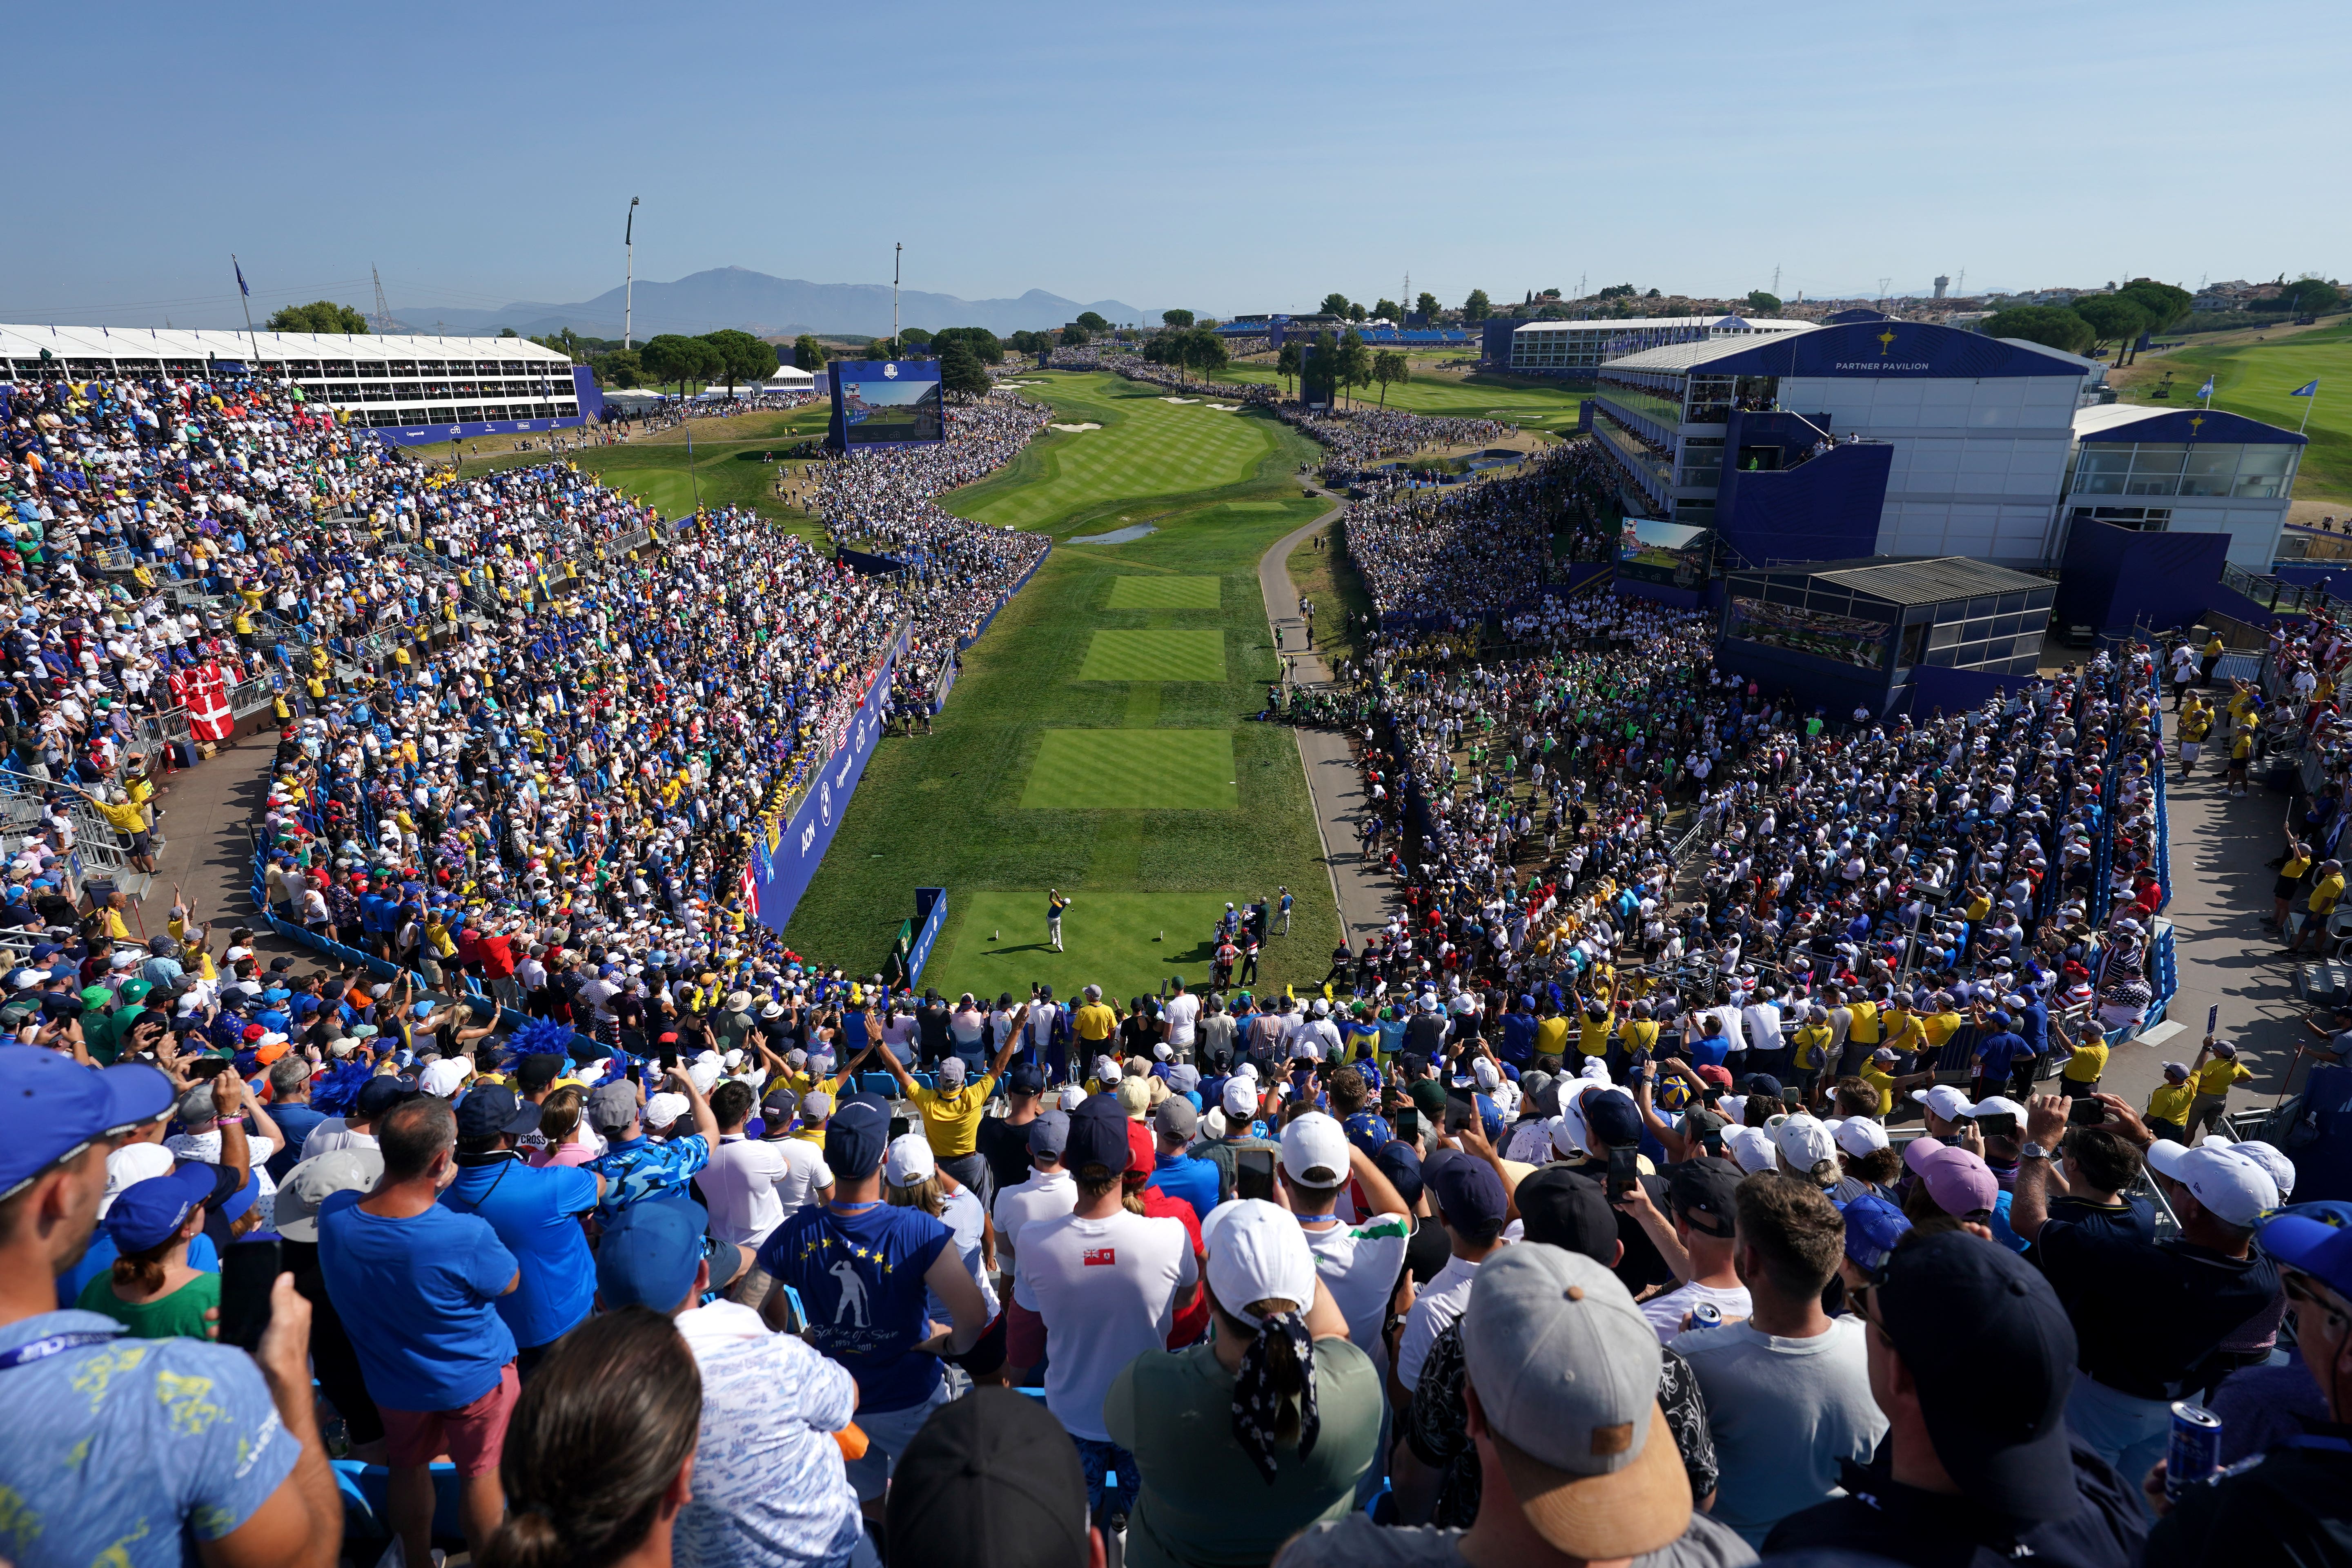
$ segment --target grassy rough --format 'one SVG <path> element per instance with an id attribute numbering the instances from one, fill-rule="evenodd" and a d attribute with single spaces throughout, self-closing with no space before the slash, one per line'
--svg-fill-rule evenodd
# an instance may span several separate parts
<path id="1" fill-rule="evenodd" d="M 2111 374 L 2127 401 L 2171 409 L 2197 407 L 2196 390 L 2210 374 L 2217 384 L 2210 406 L 2294 430 L 2308 412 L 2307 437 L 2294 493 L 2298 500 L 2352 501 L 2352 319 L 2309 330 L 2266 334 L 2266 340 L 2191 347 L 2141 358 L 2139 364 Z M 2169 373 L 2173 385 L 2168 400 L 2158 404 L 2149 395 Z M 2290 395 L 2315 378 L 2322 384 L 2315 400 Z"/>

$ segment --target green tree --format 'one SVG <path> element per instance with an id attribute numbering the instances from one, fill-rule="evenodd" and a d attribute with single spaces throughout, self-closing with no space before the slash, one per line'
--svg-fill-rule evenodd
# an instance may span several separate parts
<path id="1" fill-rule="evenodd" d="M 519 338 L 520 334 L 510 328 L 507 327 L 502 327 L 497 335 L 502 339 L 510 339 Z"/>
<path id="2" fill-rule="evenodd" d="M 951 340 L 963 341 L 978 362 L 984 365 L 1002 363 L 1005 353 L 1005 344 L 989 329 L 975 326 L 946 329 L 936 334 L 932 341 L 935 347 L 943 354 L 945 344 Z"/>
<path id="3" fill-rule="evenodd" d="M 919 349 L 932 344 L 934 336 L 927 330 L 912 326 L 903 330 L 898 342 L 902 355 L 910 350 Z"/>
<path id="4" fill-rule="evenodd" d="M 796 368 L 813 373 L 824 368 L 827 358 L 824 346 L 811 334 L 803 333 L 797 337 L 793 347 L 793 364 Z"/>
<path id="5" fill-rule="evenodd" d="M 1371 377 L 1381 387 L 1381 404 L 1384 408 L 1386 391 L 1391 384 L 1406 382 L 1410 377 L 1410 367 L 1404 353 L 1391 351 L 1381 351 L 1374 354 L 1371 368 Z"/>
<path id="6" fill-rule="evenodd" d="M 991 385 L 988 374 L 967 341 L 961 337 L 949 339 L 942 349 L 940 362 L 941 384 L 945 390 L 978 397 L 985 394 Z"/>
<path id="7" fill-rule="evenodd" d="M 707 379 L 724 379 L 731 399 L 738 383 L 760 383 L 773 374 L 779 363 L 775 346 L 750 333 L 734 329 L 723 329 L 703 335 L 698 341 L 709 345 L 718 356 L 719 370 Z"/>
<path id="8" fill-rule="evenodd" d="M 1990 337 L 2020 339 L 2077 354 L 2088 349 L 2096 339 L 2091 324 L 2071 309 L 2048 306 L 2017 306 L 1997 312 L 1981 322 L 1979 331 Z"/>
<path id="9" fill-rule="evenodd" d="M 1367 309 L 1360 302 L 1351 302 L 1349 310 L 1349 317 L 1352 321 L 1362 322 L 1368 319 Z"/>
<path id="10" fill-rule="evenodd" d="M 1432 292 L 1423 291 L 1418 297 L 1414 310 L 1431 323 L 1434 322 L 1442 309 L 1437 298 Z"/>
<path id="11" fill-rule="evenodd" d="M 1371 313 L 1373 317 L 1396 321 L 1401 325 L 1403 309 L 1392 300 L 1383 298 L 1372 307 Z"/>
<path id="12" fill-rule="evenodd" d="M 1466 298 L 1462 312 L 1465 321 L 1473 322 L 1483 321 L 1492 313 L 1492 306 L 1488 295 L 1483 289 L 1474 289 Z"/>
<path id="13" fill-rule="evenodd" d="M 283 308 L 270 315 L 263 325 L 269 331 L 327 334 L 367 335 L 370 330 L 364 314 L 358 309 L 322 300 L 311 303 Z"/>
<path id="14" fill-rule="evenodd" d="M 660 384 L 677 382 L 681 396 L 688 391 L 690 381 L 709 382 L 724 373 L 724 361 L 718 348 L 704 339 L 675 334 L 660 334 L 647 341 L 640 352 L 644 370 Z"/>
<path id="15" fill-rule="evenodd" d="M 2073 313 L 2093 329 L 2095 348 L 2110 343 L 2116 345 L 2116 360 L 2120 363 L 2132 341 L 2149 324 L 2148 313 L 2137 302 L 2119 295 L 2098 295 L 2076 300 L 2073 307 Z"/>
<path id="16" fill-rule="evenodd" d="M 2120 297 L 2128 299 L 2140 305 L 2149 318 L 2147 331 L 2161 332 L 2172 328 L 2192 311 L 2193 297 L 2188 290 L 2145 278 L 2134 279 L 2118 292 Z"/>
<path id="17" fill-rule="evenodd" d="M 1350 303 L 1343 293 L 1333 291 L 1326 296 L 1318 308 L 1318 313 L 1342 318 L 1348 317 Z"/>
<path id="18" fill-rule="evenodd" d="M 1074 348 L 1085 346 L 1090 340 L 1091 335 L 1087 328 L 1082 323 L 1074 323 L 1060 330 L 1059 343 L 1062 347 Z"/>
<path id="19" fill-rule="evenodd" d="M 1186 363 L 1207 379 L 1212 379 L 1229 363 L 1229 355 L 1223 339 L 1213 331 L 1196 328 L 1189 330 L 1184 335 L 1183 349 Z"/>
<path id="20" fill-rule="evenodd" d="M 1162 311 L 1162 324 L 1171 328 L 1189 328 L 1194 324 L 1194 313 L 1188 310 L 1175 309 Z"/>
<path id="21" fill-rule="evenodd" d="M 1761 316 L 1775 316 L 1781 308 L 1782 302 L 1780 298 L 1763 289 L 1753 289 L 1746 296 L 1746 303 L 1750 313 Z"/>
<path id="22" fill-rule="evenodd" d="M 639 349 L 614 349 L 593 361 L 593 368 L 600 384 L 613 389 L 633 388 L 641 385 L 646 374 Z"/>
<path id="23" fill-rule="evenodd" d="M 1629 282 L 1612 286 L 1605 286 L 1598 291 L 1594 298 L 1604 300 L 1621 298 L 1633 298 L 1638 292 L 1635 287 Z"/>
<path id="24" fill-rule="evenodd" d="M 1295 382 L 1299 373 L 1302 357 L 1301 346 L 1296 340 L 1284 342 L 1277 353 L 1276 367 L 1278 374 L 1291 384 L 1290 390 L 1295 391 Z"/>
<path id="25" fill-rule="evenodd" d="M 2343 289 L 2330 281 L 2315 277 L 2305 277 L 2286 284 L 2279 300 L 2295 313 L 2315 315 L 2338 310 L 2346 299 Z"/>
<path id="26" fill-rule="evenodd" d="M 1310 353 L 1303 354 L 1299 374 L 1299 396 L 1301 401 L 1312 405 L 1329 405 L 1336 398 L 1336 370 L 1339 353 L 1339 340 L 1333 332 L 1326 329 L 1317 334 Z"/>
<path id="27" fill-rule="evenodd" d="M 1370 384 L 1372 372 L 1372 355 L 1359 332 L 1349 329 L 1339 341 L 1334 363 L 1335 380 L 1344 389 Z"/>
<path id="28" fill-rule="evenodd" d="M 1092 333 L 1098 333 L 1108 331 L 1109 324 L 1107 320 L 1095 311 L 1088 310 L 1080 313 L 1076 319 L 1076 324 Z"/>

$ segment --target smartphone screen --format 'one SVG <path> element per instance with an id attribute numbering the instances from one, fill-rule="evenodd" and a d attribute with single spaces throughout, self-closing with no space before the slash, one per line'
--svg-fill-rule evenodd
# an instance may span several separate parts
<path id="1" fill-rule="evenodd" d="M 1236 1169 L 1235 1194 L 1237 1198 L 1253 1198 L 1273 1201 L 1275 1190 L 1274 1155 L 1270 1150 L 1235 1150 Z"/>
<path id="2" fill-rule="evenodd" d="M 2087 1096 L 2070 1100 L 2068 1121 L 2074 1125 L 2094 1126 L 2102 1125 L 2106 1118 L 2106 1108 L 2099 1101 Z"/>
<path id="3" fill-rule="evenodd" d="M 252 1352 L 257 1350 L 271 1317 L 270 1295 L 278 1275 L 281 1272 L 281 1243 L 275 1237 L 236 1242 L 222 1254 L 219 1315 L 219 1342 Z"/>
<path id="4" fill-rule="evenodd" d="M 1606 1182 L 1607 1196 L 1613 1202 L 1630 1197 L 1638 1179 L 1640 1156 L 1638 1151 L 1631 1148 L 1613 1148 L 1610 1151 Z"/>

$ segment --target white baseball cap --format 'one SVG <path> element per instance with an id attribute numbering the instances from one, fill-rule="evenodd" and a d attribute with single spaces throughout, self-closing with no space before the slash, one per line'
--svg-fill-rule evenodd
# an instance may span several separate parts
<path id="1" fill-rule="evenodd" d="M 1207 1282 L 1217 1302 L 1231 1315 L 1255 1328 L 1264 1321 L 1249 1310 L 1255 1302 L 1286 1300 L 1302 1312 L 1313 1304 L 1318 1277 L 1314 1256 L 1295 1216 L 1275 1204 L 1260 1199 L 1242 1199 L 1217 1206 L 1202 1227 L 1207 1257 Z"/>
<path id="2" fill-rule="evenodd" d="M 2292 1161 L 2274 1145 L 2253 1140 L 2231 1142 L 2209 1133 L 2198 1147 L 2223 1149 L 2252 1161 L 2269 1173 L 2277 1188 L 2281 1205 L 2290 1200 L 2297 1173 Z"/>
<path id="3" fill-rule="evenodd" d="M 2027 1114 L 2024 1107 L 2005 1097 L 1995 1095 L 1977 1102 L 1963 1114 L 1970 1118 L 2010 1116 L 2016 1118 L 2021 1125 Z"/>
<path id="4" fill-rule="evenodd" d="M 1948 1121 L 1969 1118 L 1974 1114 L 1975 1109 L 1971 1101 L 1954 1086 L 1939 1084 L 1925 1089 L 1911 1091 L 1912 1100 L 1926 1106 L 1928 1110 L 1942 1120 Z"/>
<path id="5" fill-rule="evenodd" d="M 927 1140 L 922 1134 L 910 1132 L 891 1141 L 887 1149 L 885 1161 L 886 1179 L 890 1185 L 904 1187 L 911 1186 L 934 1175 L 937 1169 L 935 1158 Z"/>
<path id="6" fill-rule="evenodd" d="M 1881 1123 L 1872 1118 L 1856 1116 L 1833 1124 L 1832 1135 L 1839 1148 L 1848 1155 L 1859 1158 L 1890 1146 L 1890 1141 L 1886 1131 Z"/>
<path id="7" fill-rule="evenodd" d="M 1810 1175 L 1825 1161 L 1835 1171 L 1836 1145 L 1830 1131 L 1820 1120 L 1806 1115 L 1790 1115 L 1780 1120 L 1772 1133 L 1779 1151 L 1797 1173 Z"/>
<path id="8" fill-rule="evenodd" d="M 1282 1170 L 1300 1185 L 1320 1188 L 1334 1188 L 1347 1181 L 1350 1166 L 1349 1141 L 1340 1123 L 1326 1113 L 1310 1112 L 1293 1119 L 1282 1131 L 1280 1160 Z"/>
<path id="9" fill-rule="evenodd" d="M 669 1127 L 681 1116 L 690 1112 L 691 1101 L 684 1094 L 672 1091 L 664 1091 L 650 1096 L 645 1105 L 643 1120 L 646 1127 L 657 1130 Z"/>
<path id="10" fill-rule="evenodd" d="M 444 1099 L 454 1098 L 472 1075 L 472 1065 L 469 1059 L 462 1058 L 445 1058 L 427 1064 L 420 1076 L 420 1086 L 425 1093 Z"/>
<path id="11" fill-rule="evenodd" d="M 2268 1171 L 2254 1159 L 2234 1149 L 2201 1145 L 2192 1148 L 2159 1139 L 2146 1151 L 2148 1166 L 2186 1188 L 2202 1206 L 2228 1226 L 2251 1226 L 2258 1216 L 2280 1205 L 2279 1188 Z"/>
<path id="12" fill-rule="evenodd" d="M 1725 1146 L 1746 1173 L 1775 1170 L 1777 1149 L 1771 1134 L 1763 1128 L 1742 1127 L 1728 1131 L 1724 1135 Z"/>

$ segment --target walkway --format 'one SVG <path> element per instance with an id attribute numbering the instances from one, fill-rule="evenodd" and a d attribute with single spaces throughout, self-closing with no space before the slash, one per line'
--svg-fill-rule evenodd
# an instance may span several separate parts
<path id="1" fill-rule="evenodd" d="M 211 921 L 215 953 L 234 928 L 250 922 L 255 910 L 250 896 L 253 829 L 258 824 L 278 737 L 273 727 L 241 735 L 237 744 L 194 766 L 168 775 L 156 802 L 166 814 L 161 825 L 166 842 L 157 855 L 154 886 L 139 917 L 148 933 L 162 932 L 175 895 L 190 906 L 198 922 Z M 296 945 L 264 931 L 253 945 L 265 953 L 295 952 Z"/>
<path id="2" fill-rule="evenodd" d="M 1345 734 L 1323 729 L 1297 728 L 1294 733 L 1312 799 L 1342 927 L 1352 945 L 1387 924 L 1392 901 L 1391 884 L 1363 852 L 1358 830 L 1369 804 Z M 1277 541 L 1261 559 L 1258 574 L 1267 617 L 1291 658 L 1292 679 L 1306 684 L 1329 681 L 1332 674 L 1318 653 L 1295 651 L 1306 646 L 1306 626 L 1297 608 L 1300 593 L 1287 572 L 1287 559 L 1295 548 L 1343 516 L 1343 504 Z"/>

